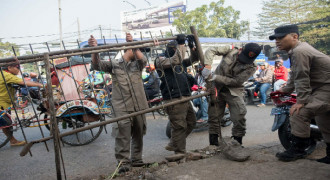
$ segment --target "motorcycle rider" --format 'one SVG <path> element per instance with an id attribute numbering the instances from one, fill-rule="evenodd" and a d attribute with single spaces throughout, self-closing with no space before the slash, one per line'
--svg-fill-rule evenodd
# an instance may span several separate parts
<path id="1" fill-rule="evenodd" d="M 197 123 L 201 123 L 209 121 L 208 120 L 208 104 L 207 100 L 205 96 L 199 98 L 193 99 L 193 103 L 197 108 L 198 106 L 197 118 L 199 118 L 197 121 Z M 206 92 L 206 83 L 201 73 L 204 67 L 200 64 L 195 67 L 196 71 L 196 74 L 195 79 L 198 87 L 202 94 L 205 90 Z"/>
<path id="2" fill-rule="evenodd" d="M 242 150 L 240 146 L 242 143 L 242 139 L 246 132 L 246 122 L 245 115 L 247 111 L 245 105 L 243 98 L 243 83 L 257 71 L 257 67 L 254 61 L 261 51 L 261 47 L 255 43 L 249 43 L 244 46 L 243 50 L 240 50 L 231 46 L 226 46 L 212 47 L 206 50 L 205 55 L 205 66 L 202 72 L 203 77 L 207 80 L 209 84 L 214 83 L 217 90 L 217 96 L 215 99 L 214 96 L 215 92 L 212 92 L 214 88 L 207 87 L 207 89 L 211 90 L 211 101 L 209 105 L 209 139 L 210 145 L 214 145 L 218 146 L 219 144 L 218 138 L 221 137 L 220 121 L 224 115 L 226 104 L 228 104 L 232 122 L 233 122 L 232 135 L 233 139 L 237 142 L 235 144 L 239 143 L 236 149 L 238 151 L 228 151 L 226 157 L 235 160 L 242 161 L 246 160 L 249 156 L 244 156 L 244 158 L 235 159 L 234 154 Z M 223 56 L 221 63 L 217 67 L 213 74 L 211 74 L 211 66 L 215 55 Z"/>
<path id="3" fill-rule="evenodd" d="M 257 94 L 260 90 L 260 97 L 261 99 L 260 104 L 257 105 L 257 107 L 265 107 L 266 102 L 267 98 L 267 94 L 266 93 L 270 87 L 272 83 L 273 74 L 273 70 L 272 70 L 269 68 L 267 63 L 263 62 L 259 64 L 261 71 L 257 76 L 256 80 L 256 84 L 255 91 Z"/>
<path id="4" fill-rule="evenodd" d="M 0 110 L 4 110 L 11 106 L 12 102 L 10 98 L 14 98 L 14 93 L 15 91 L 11 84 L 15 84 L 24 85 L 24 81 L 20 78 L 16 76 L 20 71 L 20 65 L 18 59 L 16 59 L 16 61 L 12 63 L 5 67 L 0 68 L 4 71 L 2 71 L 3 75 L 1 73 L 0 76 Z M 27 142 L 23 141 L 19 141 L 12 135 L 10 139 L 10 142 L 11 146 L 20 146 L 25 144 Z M 31 81 L 25 81 L 25 84 L 30 87 L 34 86 L 35 87 L 42 87 L 44 86 L 40 83 Z M 9 136 L 9 132 L 10 130 L 6 128 L 2 129 L 2 130 L 7 137 Z M 7 84 L 8 90 L 7 92 L 6 84 Z"/>
<path id="5" fill-rule="evenodd" d="M 293 138 L 291 147 L 286 151 L 276 154 L 279 160 L 284 161 L 293 161 L 297 159 L 305 158 L 307 154 L 304 149 L 309 146 L 310 128 L 310 120 L 315 117 L 316 122 L 327 145 L 325 157 L 317 160 L 319 162 L 330 164 L 330 103 L 330 57 L 315 49 L 307 43 L 299 41 L 299 31 L 297 25 L 288 25 L 278 27 L 274 30 L 275 34 L 268 37 L 271 40 L 276 40 L 276 45 L 279 50 L 284 50 L 288 52 L 290 59 L 291 70 L 289 79 L 286 86 L 280 89 L 279 91 L 285 93 L 292 93 L 295 89 L 297 93 L 297 103 L 290 108 L 290 119 L 291 131 Z"/>
<path id="6" fill-rule="evenodd" d="M 280 89 L 280 87 L 286 83 L 288 79 L 288 71 L 284 65 L 283 67 L 283 60 L 281 59 L 276 59 L 275 62 L 274 79 L 275 83 L 274 81 L 274 91 L 276 91 Z"/>
<path id="7" fill-rule="evenodd" d="M 160 80 L 158 74 L 155 70 L 155 66 L 151 64 L 146 66 L 146 72 L 150 75 L 143 79 L 145 91 L 147 99 L 148 100 L 153 99 L 155 95 L 157 95 L 158 94 L 160 90 L 159 88 L 160 84 Z"/>

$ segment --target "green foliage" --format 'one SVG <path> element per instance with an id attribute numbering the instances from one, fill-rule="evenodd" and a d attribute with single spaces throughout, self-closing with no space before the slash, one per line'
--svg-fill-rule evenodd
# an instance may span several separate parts
<path id="1" fill-rule="evenodd" d="M 307 42 L 313 46 L 317 49 L 327 54 L 330 54 L 329 30 L 330 8 L 330 0 L 263 0 L 262 14 L 259 14 L 258 23 L 259 25 L 253 33 L 255 35 L 262 39 L 268 39 L 269 35 L 273 34 L 274 29 L 279 26 L 290 24 L 297 24 L 299 27 L 300 35 L 300 39 Z"/>
<path id="2" fill-rule="evenodd" d="M 180 33 L 184 33 L 186 34 L 190 33 L 190 26 L 195 26 L 197 32 L 200 37 L 221 37 L 234 38 L 239 39 L 248 29 L 248 25 L 249 25 L 248 21 L 242 21 L 238 22 L 240 12 L 235 10 L 230 6 L 224 8 L 224 0 L 220 0 L 217 2 L 213 2 L 209 5 L 203 5 L 199 7 L 194 10 L 183 13 L 179 10 L 173 13 L 176 18 L 173 23 L 173 24 Z"/>
<path id="3" fill-rule="evenodd" d="M 2 42 L 0 38 L 0 57 L 5 57 L 14 56 L 13 49 L 12 51 L 12 46 L 14 46 L 16 51 L 17 55 L 19 55 L 19 52 L 17 47 L 16 44 L 7 42 Z"/>

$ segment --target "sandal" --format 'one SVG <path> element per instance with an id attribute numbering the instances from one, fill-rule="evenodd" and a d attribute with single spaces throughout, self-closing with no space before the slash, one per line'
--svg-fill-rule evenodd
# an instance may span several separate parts
<path id="1" fill-rule="evenodd" d="M 24 141 L 17 141 L 17 142 L 13 144 L 11 142 L 11 146 L 22 146 L 26 144 L 26 142 Z"/>

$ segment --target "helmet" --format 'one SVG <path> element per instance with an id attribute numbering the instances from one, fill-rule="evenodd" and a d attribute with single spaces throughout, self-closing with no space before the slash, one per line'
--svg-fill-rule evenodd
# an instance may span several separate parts
<path id="1" fill-rule="evenodd" d="M 152 64 L 148 65 L 145 67 L 150 69 L 150 71 L 154 71 L 155 70 L 155 66 Z"/>
<path id="2" fill-rule="evenodd" d="M 22 76 L 25 77 L 29 77 L 29 73 L 23 73 Z"/>
<path id="3" fill-rule="evenodd" d="M 279 62 L 283 63 L 283 60 L 281 59 L 277 59 L 276 58 L 275 63 Z"/>
<path id="4" fill-rule="evenodd" d="M 37 74 L 33 72 L 30 72 L 30 77 L 32 78 L 36 78 L 37 76 Z"/>

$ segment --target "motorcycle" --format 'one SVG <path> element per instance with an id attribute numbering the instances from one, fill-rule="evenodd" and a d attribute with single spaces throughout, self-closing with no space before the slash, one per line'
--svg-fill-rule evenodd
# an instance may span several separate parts
<path id="1" fill-rule="evenodd" d="M 228 108 L 226 107 L 224 115 L 220 123 L 222 127 L 226 127 L 232 124 L 232 122 L 230 119 L 230 113 Z M 196 122 L 196 124 L 193 131 L 196 132 L 209 129 L 208 128 L 208 121 L 205 121 L 201 122 Z M 192 106 L 194 111 L 197 118 L 195 119 L 199 119 L 200 115 L 199 107 L 194 105 L 193 100 L 190 101 L 190 102 Z M 168 121 L 166 128 L 166 136 L 169 138 L 171 138 L 171 132 L 170 121 Z M 200 94 L 201 90 L 200 88 L 193 87 L 192 90 L 192 95 L 196 95 Z"/>
<path id="2" fill-rule="evenodd" d="M 255 90 L 256 86 L 256 82 L 254 78 L 249 78 L 248 81 L 247 81 L 243 83 L 244 91 L 244 102 L 248 105 L 252 105 L 258 102 L 260 102 L 259 93 L 256 93 Z M 271 102 L 270 94 L 271 94 L 273 87 L 272 89 L 272 85 L 266 92 L 267 98 L 266 102 Z"/>
<path id="3" fill-rule="evenodd" d="M 290 115 L 289 111 L 292 105 L 296 104 L 296 95 L 294 94 L 276 93 L 271 93 L 271 98 L 274 103 L 276 107 L 272 109 L 271 114 L 275 116 L 274 118 L 274 122 L 272 128 L 273 133 L 274 131 L 278 130 L 278 133 L 279 139 L 283 147 L 286 149 L 290 148 L 292 142 L 292 138 L 290 122 Z M 315 119 L 312 119 L 310 125 L 311 132 L 310 135 L 310 145 L 304 150 L 309 154 L 310 154 L 315 150 L 317 141 L 321 141 L 323 139 L 320 131 L 316 123 Z"/>
<path id="4" fill-rule="evenodd" d="M 156 95 L 150 98 L 152 99 L 148 100 L 148 105 L 149 103 L 150 108 L 155 106 L 159 106 L 164 104 L 162 95 L 160 94 L 162 93 L 160 93 Z M 158 109 L 156 110 L 158 114 L 160 114 L 162 116 L 166 116 L 167 114 L 164 108 L 160 108 L 162 109 Z"/>
<path id="5" fill-rule="evenodd" d="M 17 107 L 24 108 L 28 106 L 30 101 L 31 102 L 35 104 L 35 105 L 39 105 L 41 102 L 41 97 L 39 91 L 39 89 L 35 87 L 26 87 L 24 90 L 24 87 L 20 85 L 16 84 L 13 85 L 13 86 L 16 90 L 16 95 L 17 99 L 15 102 Z M 31 100 L 29 100 L 29 98 L 28 93 L 30 93 Z M 28 90 L 29 92 L 27 92 Z"/>

